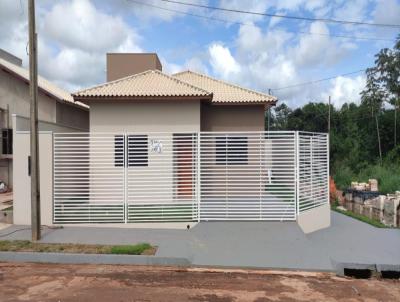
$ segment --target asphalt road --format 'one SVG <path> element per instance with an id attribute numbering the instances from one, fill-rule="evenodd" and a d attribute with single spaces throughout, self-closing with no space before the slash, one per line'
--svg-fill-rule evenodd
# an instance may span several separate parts
<path id="1" fill-rule="evenodd" d="M 384 301 L 400 301 L 400 280 L 359 279 L 339 278 L 330 273 L 276 271 L 238 270 L 225 270 L 198 268 L 185 269 L 172 267 L 89 265 L 32 264 L 22 263 L 0 263 L 0 301 L 4 302 L 19 301 L 71 301 L 75 302 L 86 301 L 107 302 L 111 301 L 128 302 L 161 301 L 165 302 L 194 301 L 213 301 L 217 302 L 246 301 L 260 302 L 273 301 Z"/>

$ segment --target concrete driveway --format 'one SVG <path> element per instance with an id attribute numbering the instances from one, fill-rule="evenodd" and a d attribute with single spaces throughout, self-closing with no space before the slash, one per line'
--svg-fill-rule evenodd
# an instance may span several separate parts
<path id="1" fill-rule="evenodd" d="M 142 242 L 148 242 L 159 247 L 157 255 L 161 256 L 186 257 L 195 265 L 201 265 L 290 269 L 313 270 L 333 270 L 332 261 L 361 263 L 400 264 L 400 229 L 379 229 L 332 211 L 332 224 L 330 228 L 318 231 L 308 235 L 304 234 L 295 222 L 203 222 L 188 230 L 142 229 L 114 228 L 70 227 L 54 230 L 44 229 L 42 242 L 104 244 L 126 244 Z M 0 239 L 30 239 L 30 230 L 23 230 L 11 234 Z M 7 229 L 0 231 L 0 235 L 12 232 L 25 226 L 13 226 Z"/>

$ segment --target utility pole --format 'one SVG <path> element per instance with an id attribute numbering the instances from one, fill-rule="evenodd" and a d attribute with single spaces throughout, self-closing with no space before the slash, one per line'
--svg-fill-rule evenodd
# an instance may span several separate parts
<path id="1" fill-rule="evenodd" d="M 398 146 L 397 145 L 397 112 L 398 100 L 399 99 L 395 100 L 394 111 L 394 147 Z"/>
<path id="2" fill-rule="evenodd" d="M 328 103 L 328 134 L 330 134 L 331 122 L 331 96 L 329 96 Z"/>
<path id="3" fill-rule="evenodd" d="M 38 241 L 41 237 L 41 231 L 40 227 L 41 223 L 40 212 L 39 164 L 38 128 L 38 90 L 37 67 L 37 36 L 35 26 L 35 0 L 29 0 L 29 61 L 30 83 L 29 87 L 30 89 L 30 140 L 31 190 L 31 219 L 32 241 Z"/>
<path id="4" fill-rule="evenodd" d="M 268 108 L 267 115 L 267 131 L 270 131 L 270 107 L 271 109 L 270 105 Z M 268 94 L 271 95 L 271 89 L 268 89 Z"/>

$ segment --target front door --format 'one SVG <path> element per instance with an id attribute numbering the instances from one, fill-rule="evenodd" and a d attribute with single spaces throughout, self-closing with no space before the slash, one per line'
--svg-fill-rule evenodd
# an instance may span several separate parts
<path id="1" fill-rule="evenodd" d="M 194 165 L 195 161 L 195 155 L 196 145 L 195 136 L 192 134 L 174 134 L 174 162 L 176 177 L 176 195 L 178 199 L 187 199 L 191 200 L 194 195 L 195 177 L 195 169 Z"/>

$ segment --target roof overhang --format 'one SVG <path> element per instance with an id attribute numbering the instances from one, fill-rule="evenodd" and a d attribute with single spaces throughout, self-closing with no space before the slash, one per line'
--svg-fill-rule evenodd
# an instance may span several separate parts
<path id="1" fill-rule="evenodd" d="M 212 94 L 208 96 L 144 96 L 134 96 L 136 97 L 128 96 L 87 96 L 77 96 L 73 95 L 74 100 L 84 103 L 89 104 L 92 102 L 106 102 L 110 101 L 112 102 L 116 101 L 133 102 L 162 102 L 175 101 L 180 102 L 180 101 L 184 102 L 191 101 L 211 102 L 212 98 Z"/>

